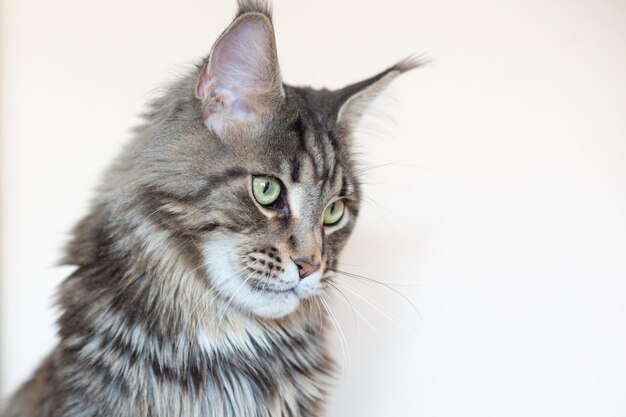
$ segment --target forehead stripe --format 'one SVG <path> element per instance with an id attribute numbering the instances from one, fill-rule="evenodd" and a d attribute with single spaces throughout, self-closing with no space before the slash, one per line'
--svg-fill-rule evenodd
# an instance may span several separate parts
<path id="1" fill-rule="evenodd" d="M 318 165 L 313 156 L 310 152 L 308 152 L 304 154 L 308 159 L 310 162 L 309 166 L 310 165 L 313 170 L 313 178 L 317 181 L 319 180 L 320 176 L 320 170 Z"/>
<path id="2" fill-rule="evenodd" d="M 326 176 L 323 184 L 324 188 L 329 183 L 331 188 L 335 183 L 337 168 L 338 168 L 340 163 L 337 155 L 336 152 L 333 152 L 333 162 L 330 167 L 330 172 Z"/>
<path id="3" fill-rule="evenodd" d="M 348 183 L 347 179 L 345 175 L 343 175 L 342 178 L 342 184 L 340 194 L 341 196 L 345 196 L 348 195 L 348 191 L 352 188 Z"/>
<path id="4" fill-rule="evenodd" d="M 307 151 L 306 136 L 306 131 L 300 114 L 298 114 L 296 119 L 293 123 L 291 128 L 294 130 L 299 142 L 300 148 Z"/>
<path id="5" fill-rule="evenodd" d="M 301 163 L 297 156 L 293 156 L 290 161 L 291 167 L 291 181 L 295 183 L 300 181 L 300 175 Z"/>
<path id="6" fill-rule="evenodd" d="M 305 140 L 304 139 L 305 129 L 300 114 L 298 114 L 296 119 L 292 125 L 292 129 L 295 130 L 296 134 L 300 140 L 301 141 Z"/>
<path id="7" fill-rule="evenodd" d="M 309 131 L 308 133 L 300 112 L 292 125 L 292 130 L 294 130 L 299 142 L 300 148 L 302 152 L 300 155 L 294 155 L 291 161 L 291 176 L 292 182 L 298 182 L 302 181 L 301 162 L 301 157 L 306 157 L 310 160 L 311 164 L 310 164 L 313 169 L 313 174 L 315 178 L 319 178 L 320 174 L 319 173 L 318 163 L 309 145 L 315 146 L 315 140 L 312 141 L 309 139 L 317 133 L 315 127 L 312 135 Z"/>
<path id="8" fill-rule="evenodd" d="M 320 165 L 322 173 L 322 175 L 325 175 L 328 169 L 327 165 L 328 161 L 328 153 L 326 147 L 325 133 L 321 124 L 317 118 L 313 117 L 312 119 L 314 131 L 315 139 L 314 143 L 315 147 L 319 152 Z M 319 176 L 317 180 L 321 179 Z"/>

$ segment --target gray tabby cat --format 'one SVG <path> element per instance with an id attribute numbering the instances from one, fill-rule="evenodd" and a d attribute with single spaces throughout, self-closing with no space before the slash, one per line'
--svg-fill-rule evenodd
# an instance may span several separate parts
<path id="1" fill-rule="evenodd" d="M 323 289 L 333 280 L 337 258 L 355 224 L 359 210 L 360 190 L 351 149 L 351 130 L 371 100 L 397 75 L 418 65 L 415 61 L 404 61 L 367 80 L 334 91 L 288 86 L 281 81 L 270 11 L 265 3 L 241 0 L 236 18 L 217 40 L 206 60 L 152 103 L 144 123 L 106 175 L 88 215 L 77 225 L 64 262 L 78 268 L 60 287 L 59 343 L 32 377 L 10 400 L 3 417 L 67 417 L 188 416 L 219 417 L 320 416 L 334 367 L 324 343 Z"/>

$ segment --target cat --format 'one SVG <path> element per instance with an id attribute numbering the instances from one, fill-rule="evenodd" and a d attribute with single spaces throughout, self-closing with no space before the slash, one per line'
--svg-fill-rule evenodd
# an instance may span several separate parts
<path id="1" fill-rule="evenodd" d="M 279 69 L 270 6 L 263 1 L 239 0 L 236 17 L 214 44 L 208 57 L 151 104 L 132 140 L 105 175 L 88 214 L 75 228 L 63 262 L 77 268 L 59 287 L 59 343 L 34 374 L 9 401 L 3 417 L 124 417 L 129 416 L 320 417 L 336 367 L 325 345 L 326 303 L 323 290 L 334 278 L 337 259 L 356 223 L 362 194 L 352 149 L 352 130 L 371 101 L 398 75 L 420 65 L 417 60 L 405 60 L 366 80 L 332 91 L 284 85 Z"/>

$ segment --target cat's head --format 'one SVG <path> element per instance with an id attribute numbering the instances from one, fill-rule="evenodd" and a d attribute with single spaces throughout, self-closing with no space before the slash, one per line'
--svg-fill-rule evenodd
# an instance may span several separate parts
<path id="1" fill-rule="evenodd" d="M 231 305 L 262 317 L 275 318 L 284 316 L 296 310 L 303 299 L 320 295 L 355 224 L 361 196 L 351 148 L 350 132 L 371 100 L 396 76 L 416 66 L 417 62 L 403 61 L 366 80 L 335 91 L 293 87 L 283 83 L 279 69 L 272 20 L 267 7 L 257 2 L 241 1 L 238 15 L 215 43 L 209 55 L 193 74 L 156 102 L 138 141 L 128 150 L 133 157 L 121 165 L 142 174 L 135 182 L 148 194 L 142 200 L 151 202 L 144 213 L 154 223 L 179 237 L 180 247 L 194 246 L 197 268 L 205 272 L 205 278 L 216 292 Z"/>

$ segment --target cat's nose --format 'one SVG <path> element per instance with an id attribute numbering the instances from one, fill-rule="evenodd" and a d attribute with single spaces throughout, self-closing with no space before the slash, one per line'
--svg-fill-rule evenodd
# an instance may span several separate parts
<path id="1" fill-rule="evenodd" d="M 320 266 L 319 262 L 313 262 L 308 260 L 302 259 L 293 259 L 294 263 L 298 266 L 298 272 L 301 279 L 306 277 L 319 270 Z"/>

